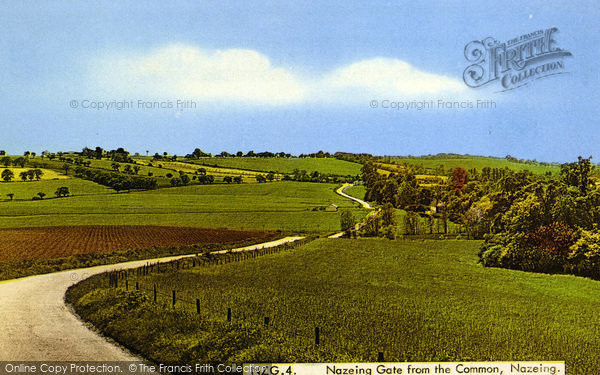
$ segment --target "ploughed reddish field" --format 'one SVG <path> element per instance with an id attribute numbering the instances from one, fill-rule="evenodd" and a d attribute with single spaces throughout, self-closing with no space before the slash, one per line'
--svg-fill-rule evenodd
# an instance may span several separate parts
<path id="1" fill-rule="evenodd" d="M 243 243 L 268 241 L 278 237 L 276 233 L 272 232 L 216 228 L 205 228 L 157 226 L 62 226 L 60 227 L 21 228 L 12 228 L 0 229 L 0 261 L 11 261 L 35 259 L 49 259 L 79 254 L 106 253 L 125 250 L 146 249 L 157 247 L 184 246 L 189 245 L 216 243 L 235 245 Z"/>

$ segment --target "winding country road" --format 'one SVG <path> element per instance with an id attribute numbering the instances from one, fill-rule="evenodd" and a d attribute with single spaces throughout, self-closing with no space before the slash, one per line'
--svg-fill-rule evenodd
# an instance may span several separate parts
<path id="1" fill-rule="evenodd" d="M 354 186 L 354 184 L 346 183 L 336 190 L 336 193 L 344 197 L 355 201 L 361 204 L 363 208 L 369 209 L 373 209 L 373 208 L 369 203 L 364 201 L 360 199 L 349 195 L 344 192 L 348 187 Z M 340 238 L 346 233 L 344 232 L 339 232 L 329 236 L 328 238 Z M 372 216 L 377 214 L 377 212 L 373 212 L 368 215 Z M 360 226 L 360 224 L 356 224 L 356 225 L 357 230 Z"/>
<path id="2" fill-rule="evenodd" d="M 90 329 L 75 315 L 71 312 L 64 299 L 67 289 L 72 285 L 88 277 L 107 271 L 140 267 L 150 262 L 162 262 L 194 256 L 194 255 L 178 256 L 127 262 L 117 264 L 70 270 L 0 282 L 0 361 L 143 361 L 129 352 Z M 229 250 L 218 251 L 214 253 L 249 251 L 261 248 L 268 248 L 299 240 L 304 237 L 287 237 L 275 241 Z M 373 209 L 368 203 L 343 192 L 353 184 L 345 184 L 335 191 L 340 195 L 360 203 L 364 208 Z M 344 235 L 342 231 L 330 237 L 334 238 Z"/>
<path id="3" fill-rule="evenodd" d="M 369 209 L 373 209 L 373 208 L 369 203 L 364 201 L 360 199 L 349 195 L 344 192 L 348 187 L 354 186 L 354 184 L 346 183 L 336 190 L 336 193 L 344 197 L 355 201 L 359 203 L 363 206 L 363 208 Z"/>
<path id="4" fill-rule="evenodd" d="M 107 271 L 140 267 L 149 262 L 166 261 L 195 256 L 193 255 L 178 256 L 129 262 L 90 268 L 71 270 L 0 282 L 0 361 L 140 361 L 140 359 L 91 330 L 71 312 L 64 300 L 65 293 L 70 286 L 87 277 Z M 287 237 L 282 239 L 241 248 L 234 249 L 231 251 L 246 251 L 272 247 L 302 239 L 302 237 Z"/>

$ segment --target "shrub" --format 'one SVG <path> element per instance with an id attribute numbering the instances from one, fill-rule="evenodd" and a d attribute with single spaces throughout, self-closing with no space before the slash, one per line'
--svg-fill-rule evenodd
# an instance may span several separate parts
<path id="1" fill-rule="evenodd" d="M 580 275 L 600 279 L 600 232 L 597 230 L 588 231 L 583 229 L 580 234 L 580 238 L 569 248 L 568 261 L 568 271 Z"/>
<path id="2" fill-rule="evenodd" d="M 396 227 L 393 225 L 389 225 L 382 228 L 381 231 L 380 235 L 387 238 L 392 240 L 396 238 Z"/>
<path id="3" fill-rule="evenodd" d="M 568 255 L 570 246 L 574 244 L 576 240 L 576 230 L 567 224 L 562 222 L 555 222 L 548 225 L 539 227 L 535 232 L 525 235 L 525 241 L 530 245 L 541 251 L 547 252 L 559 258 L 564 261 Z"/>

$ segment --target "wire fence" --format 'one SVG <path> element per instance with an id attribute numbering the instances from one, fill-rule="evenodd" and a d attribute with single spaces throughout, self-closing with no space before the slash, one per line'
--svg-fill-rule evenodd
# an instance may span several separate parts
<path id="1" fill-rule="evenodd" d="M 216 266 L 239 262 L 294 249 L 314 240 L 314 238 L 306 238 L 272 247 L 266 247 L 241 251 L 228 251 L 216 253 L 207 253 L 165 262 L 148 263 L 142 267 L 130 269 L 109 271 L 104 276 L 109 287 L 111 288 L 146 294 L 153 303 L 172 309 L 186 310 L 191 313 L 201 314 L 202 307 L 200 298 L 192 299 L 183 297 L 184 293 L 171 288 L 161 290 L 155 282 L 148 286 L 148 283 L 142 284 L 144 277 L 153 274 L 174 274 L 183 270 L 191 270 L 206 267 Z M 322 344 L 323 327 L 315 326 L 313 337 L 309 339 L 317 346 Z M 227 322 L 232 322 L 234 312 L 231 306 L 222 310 Z M 273 323 L 272 317 L 264 316 L 261 324 L 269 328 Z M 384 362 L 384 352 L 377 352 L 377 362 Z"/>
<path id="2" fill-rule="evenodd" d="M 175 307 L 179 304 L 187 304 L 195 307 L 199 313 L 199 299 L 193 300 L 185 299 L 178 295 L 176 290 L 171 290 L 169 294 L 157 289 L 157 285 L 154 283 L 152 289 L 144 288 L 140 283 L 140 278 L 152 274 L 175 273 L 181 270 L 192 269 L 203 267 L 221 265 L 238 262 L 293 249 L 303 245 L 313 240 L 315 238 L 305 238 L 275 246 L 236 251 L 234 250 L 206 253 L 164 262 L 157 261 L 153 263 L 148 262 L 146 265 L 136 268 L 110 271 L 105 274 L 109 287 L 117 289 L 134 290 L 140 292 L 151 292 L 153 301 L 157 303 L 160 296 L 171 298 L 172 306 Z M 231 310 L 229 309 L 228 316 L 228 320 L 231 321 Z"/>

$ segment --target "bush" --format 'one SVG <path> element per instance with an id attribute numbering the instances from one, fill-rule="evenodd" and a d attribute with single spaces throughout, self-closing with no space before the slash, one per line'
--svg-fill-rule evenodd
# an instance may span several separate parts
<path id="1" fill-rule="evenodd" d="M 481 263 L 485 266 L 493 266 L 537 272 L 553 273 L 572 272 L 571 261 L 571 246 L 576 243 L 578 236 L 577 230 L 566 223 L 556 222 L 542 226 L 528 233 L 501 233 L 493 235 L 486 235 L 485 240 L 479 254 Z"/>
<path id="2" fill-rule="evenodd" d="M 396 238 L 396 227 L 393 225 L 389 225 L 382 228 L 380 234 L 382 236 L 392 240 Z"/>
<path id="3" fill-rule="evenodd" d="M 579 239 L 569 248 L 568 261 L 568 271 L 575 274 L 591 277 L 596 279 L 600 279 L 600 232 L 597 230 L 588 231 L 586 230 L 582 230 Z"/>
<path id="4" fill-rule="evenodd" d="M 525 240 L 528 244 L 541 251 L 549 253 L 553 256 L 557 257 L 559 261 L 564 262 L 569 252 L 569 248 L 576 242 L 576 230 L 567 224 L 562 222 L 555 222 L 548 225 L 539 227 L 535 232 L 525 235 Z"/>
<path id="5" fill-rule="evenodd" d="M 530 236 L 521 233 L 513 234 L 502 233 L 488 237 L 482 246 L 479 254 L 481 263 L 485 266 L 501 267 L 526 271 L 551 273 L 564 272 L 565 259 L 560 255 L 532 245 Z"/>

